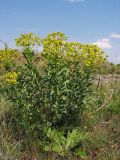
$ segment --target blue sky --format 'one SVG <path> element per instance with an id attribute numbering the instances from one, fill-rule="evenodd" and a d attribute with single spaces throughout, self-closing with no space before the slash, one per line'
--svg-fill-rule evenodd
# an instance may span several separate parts
<path id="1" fill-rule="evenodd" d="M 116 63 L 120 63 L 120 0 L 0 0 L 0 39 L 7 42 L 10 47 L 15 47 L 14 39 L 22 33 L 33 32 L 43 37 L 47 35 L 48 33 L 58 31 L 64 32 L 68 36 L 69 40 L 74 41 L 78 41 L 84 43 L 94 43 L 96 44 L 108 53 L 109 57 L 109 61 Z M 0 47 L 2 47 L 2 44 L 0 44 Z"/>

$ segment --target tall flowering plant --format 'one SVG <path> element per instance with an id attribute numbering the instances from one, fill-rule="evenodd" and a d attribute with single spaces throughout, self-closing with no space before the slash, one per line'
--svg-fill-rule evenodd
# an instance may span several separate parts
<path id="1" fill-rule="evenodd" d="M 90 92 L 90 88 L 92 81 L 93 74 L 100 65 L 105 61 L 106 57 L 103 51 L 100 50 L 97 46 L 88 44 L 83 44 L 76 42 L 69 42 L 64 34 L 60 32 L 49 33 L 46 38 L 42 38 L 32 33 L 27 34 L 23 34 L 18 38 L 16 40 L 16 45 L 21 48 L 22 58 L 21 64 L 16 67 L 11 68 L 11 70 L 3 75 L 2 79 L 6 82 L 6 91 L 9 99 L 12 103 L 11 110 L 11 121 L 13 128 L 14 132 L 17 133 L 17 137 L 23 137 L 33 139 L 39 139 L 44 150 L 49 151 L 55 151 L 64 154 L 78 145 L 82 140 L 84 136 L 80 136 L 80 131 L 77 131 L 80 129 L 81 119 L 84 109 L 85 109 L 84 102 L 86 98 Z M 36 46 L 40 46 L 40 51 L 36 52 Z M 60 142 L 62 138 L 63 142 Z"/>

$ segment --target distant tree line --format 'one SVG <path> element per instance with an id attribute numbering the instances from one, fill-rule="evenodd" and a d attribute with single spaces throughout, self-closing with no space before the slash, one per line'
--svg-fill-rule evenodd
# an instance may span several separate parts
<path id="1" fill-rule="evenodd" d="M 101 69 L 97 71 L 98 73 L 103 74 L 120 74 L 120 64 L 114 64 L 109 62 L 105 62 L 101 68 Z"/>

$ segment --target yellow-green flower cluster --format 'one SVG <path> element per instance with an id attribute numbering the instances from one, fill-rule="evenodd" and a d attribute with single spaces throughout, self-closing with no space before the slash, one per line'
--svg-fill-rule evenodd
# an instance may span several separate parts
<path id="1" fill-rule="evenodd" d="M 32 33 L 25 34 L 21 34 L 21 36 L 20 37 L 16 39 L 16 45 L 22 47 L 35 47 L 33 46 L 38 45 L 38 47 L 41 43 L 41 40 L 39 36 L 34 34 L 31 32 Z"/>
<path id="2" fill-rule="evenodd" d="M 81 43 L 75 42 L 66 42 L 65 45 L 65 58 L 66 60 L 75 61 L 79 61 L 80 63 L 80 54 L 82 46 Z"/>
<path id="3" fill-rule="evenodd" d="M 5 82 L 11 84 L 16 84 L 17 83 L 17 79 L 20 73 L 12 72 L 8 72 L 2 77 Z"/>
<path id="4" fill-rule="evenodd" d="M 32 33 L 24 34 L 22 34 L 18 39 L 17 37 L 16 42 L 17 46 L 28 47 L 35 47 L 33 46 L 42 44 L 43 49 L 42 54 L 45 56 L 53 56 L 53 57 L 57 55 L 57 57 L 64 57 L 64 59 L 68 61 L 73 61 L 78 62 L 82 65 L 80 66 L 90 67 L 96 69 L 105 61 L 107 57 L 101 49 L 95 45 L 89 44 L 82 44 L 78 42 L 69 42 L 68 43 L 67 38 L 64 33 L 60 32 L 54 32 L 49 34 L 48 34 L 46 38 L 41 39 L 36 35 Z"/>
<path id="5" fill-rule="evenodd" d="M 4 66 L 8 63 L 10 64 L 11 63 L 17 58 L 18 54 L 18 52 L 16 50 L 8 48 L 6 48 L 1 50 L 0 51 L 0 68 L 2 68 Z"/>
<path id="6" fill-rule="evenodd" d="M 13 60 L 17 57 L 17 51 L 15 49 L 7 48 L 8 49 L 4 49 L 0 50 L 0 60 L 10 59 Z"/>
<path id="7" fill-rule="evenodd" d="M 107 57 L 107 54 L 106 56 L 102 50 L 101 52 L 101 49 L 95 45 L 91 45 L 91 44 L 89 45 L 87 44 L 82 46 L 81 56 L 81 60 L 84 64 L 86 67 L 90 67 L 95 69 L 95 68 L 99 67 L 100 64 L 104 63 Z"/>
<path id="8" fill-rule="evenodd" d="M 60 32 L 53 32 L 47 35 L 47 39 L 56 40 L 61 40 L 64 41 L 62 40 L 66 41 L 67 39 L 67 38 L 64 33 Z"/>
<path id="9" fill-rule="evenodd" d="M 45 55 L 49 55 L 52 56 L 56 55 L 56 54 L 62 58 L 63 57 L 68 61 L 73 61 L 78 62 L 83 66 L 91 68 L 96 70 L 101 64 L 103 64 L 107 57 L 101 49 L 95 45 L 91 44 L 82 44 L 78 42 L 68 42 L 66 37 L 63 33 L 59 32 L 54 32 L 52 33 L 47 35 L 47 37 L 42 40 L 43 48 L 43 52 Z"/>
<path id="10" fill-rule="evenodd" d="M 50 53 L 55 54 L 59 51 L 59 54 L 61 49 L 62 51 L 64 44 L 64 43 L 67 39 L 67 38 L 64 33 L 60 32 L 54 32 L 49 34 L 48 34 L 46 38 L 42 39 L 43 51 L 45 54 L 52 54 Z"/>

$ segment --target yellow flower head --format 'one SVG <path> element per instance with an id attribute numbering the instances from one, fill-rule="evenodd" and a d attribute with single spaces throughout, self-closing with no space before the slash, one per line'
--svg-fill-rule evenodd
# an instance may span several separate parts
<path id="1" fill-rule="evenodd" d="M 21 34 L 21 36 L 20 37 L 16 39 L 16 45 L 22 47 L 34 47 L 35 45 L 40 46 L 41 42 L 41 40 L 39 36 L 34 34 L 31 32 L 27 34 Z"/>
<path id="2" fill-rule="evenodd" d="M 16 84 L 17 82 L 17 80 L 19 73 L 13 72 L 8 72 L 2 77 L 4 81 L 10 84 Z"/>
<path id="3" fill-rule="evenodd" d="M 4 67 L 5 66 L 7 65 L 5 64 L 12 64 L 17 57 L 18 57 L 18 53 L 17 50 L 8 48 L 6 48 L 1 50 L 0 51 L 0 68 Z"/>

